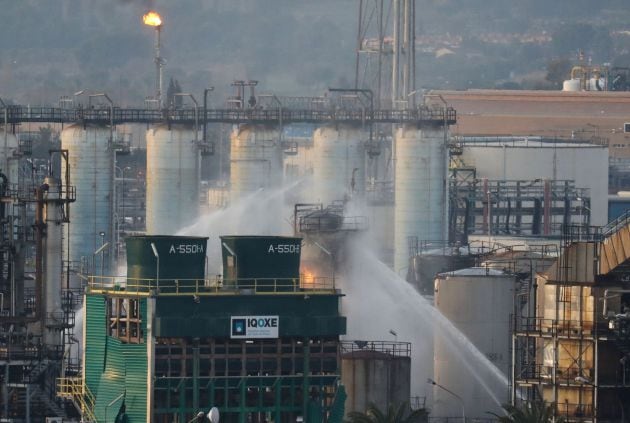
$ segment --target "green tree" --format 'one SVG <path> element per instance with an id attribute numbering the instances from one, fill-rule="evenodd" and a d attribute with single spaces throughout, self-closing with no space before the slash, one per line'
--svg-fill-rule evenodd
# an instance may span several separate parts
<path id="1" fill-rule="evenodd" d="M 500 423 L 548 423 L 554 421 L 557 423 L 563 423 L 565 418 L 559 417 L 554 417 L 555 406 L 544 401 L 535 401 L 519 407 L 507 404 L 503 404 L 503 408 L 508 415 L 501 416 L 491 413 L 497 418 Z"/>
<path id="2" fill-rule="evenodd" d="M 412 410 L 408 402 L 403 402 L 396 405 L 390 405 L 384 414 L 375 404 L 370 403 L 365 412 L 353 412 L 349 413 L 347 423 L 422 423 L 428 421 L 428 413 L 426 409 L 422 408 L 416 410 Z"/>

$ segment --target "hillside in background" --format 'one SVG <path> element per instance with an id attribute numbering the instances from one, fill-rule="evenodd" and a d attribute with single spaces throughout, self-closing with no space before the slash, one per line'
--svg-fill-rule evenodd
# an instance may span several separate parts
<path id="1" fill-rule="evenodd" d="M 349 86 L 353 82 L 358 0 L 180 0 L 176 1 L 90 0 L 0 0 L 0 96 L 21 103 L 55 103 L 58 97 L 83 89 L 104 90 L 121 105 L 138 104 L 153 91 L 153 30 L 141 24 L 141 16 L 151 6 L 164 16 L 163 55 L 167 60 L 166 81 L 171 77 L 179 80 L 184 91 L 199 93 L 207 86 L 215 85 L 221 95 L 227 93 L 232 79 L 258 79 L 264 90 L 282 94 L 317 95 L 330 86 Z M 555 88 L 554 81 L 545 80 L 550 62 L 575 59 L 579 49 L 595 63 L 629 66 L 630 9 L 623 0 L 601 0 L 596 5 L 586 0 L 418 0 L 418 86 L 450 88 L 507 86 L 513 88 Z"/>

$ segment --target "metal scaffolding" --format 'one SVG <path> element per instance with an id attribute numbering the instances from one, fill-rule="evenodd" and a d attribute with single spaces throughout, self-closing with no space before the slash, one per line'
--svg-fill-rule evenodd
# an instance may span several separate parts
<path id="1" fill-rule="evenodd" d="M 529 403 L 543 400 L 554 406 L 556 417 L 563 417 L 569 422 L 626 422 L 630 397 L 630 310 L 627 305 L 630 300 L 625 252 L 629 231 L 627 218 L 603 228 L 581 226 L 565 227 L 560 256 L 543 272 L 538 273 L 532 283 L 524 284 L 515 303 L 512 333 L 512 353 L 511 390 L 513 403 Z M 612 267 L 606 257 L 612 255 L 625 258 Z"/>
<path id="2" fill-rule="evenodd" d="M 580 224 L 588 225 L 590 221 L 590 198 L 587 189 L 577 188 L 573 181 L 535 179 L 531 180 L 492 180 L 476 178 L 474 169 L 459 169 L 453 169 L 453 175 L 450 181 L 450 241 L 459 241 L 465 243 L 469 234 L 504 235 L 514 235 L 519 236 L 528 235 L 561 236 L 563 225 Z"/>

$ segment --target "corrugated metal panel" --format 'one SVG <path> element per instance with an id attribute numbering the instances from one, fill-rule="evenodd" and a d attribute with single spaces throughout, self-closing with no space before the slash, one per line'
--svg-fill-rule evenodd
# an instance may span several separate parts
<path id="1" fill-rule="evenodd" d="M 105 370 L 101 375 L 98 391 L 96 397 L 94 414 L 99 422 L 113 422 L 122 404 L 122 399 L 118 401 L 113 401 L 118 397 L 125 392 L 125 362 L 122 352 L 124 347 L 119 340 L 108 337 L 106 341 L 106 363 Z"/>
<path id="2" fill-rule="evenodd" d="M 94 412 L 99 422 L 113 422 L 123 403 L 122 399 L 115 401 L 121 394 L 125 394 L 124 401 L 129 422 L 146 422 L 147 360 L 146 344 L 126 344 L 117 339 L 107 336 L 106 329 L 105 298 L 98 296 L 87 296 L 86 305 L 86 377 L 86 382 L 96 398 Z M 140 306 L 143 319 L 143 328 L 146 334 L 146 300 L 142 300 Z"/>
<path id="3" fill-rule="evenodd" d="M 104 297 L 87 295 L 86 300 L 85 323 L 86 336 L 85 355 L 86 353 L 85 368 L 85 378 L 87 386 L 95 396 L 98 395 L 98 387 L 100 379 L 104 369 L 105 351 L 106 340 L 105 303 Z"/>

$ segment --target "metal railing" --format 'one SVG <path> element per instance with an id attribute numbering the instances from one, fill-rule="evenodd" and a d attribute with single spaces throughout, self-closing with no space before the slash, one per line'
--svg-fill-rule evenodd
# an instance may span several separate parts
<path id="1" fill-rule="evenodd" d="M 565 244 L 577 242 L 601 242 L 605 236 L 602 227 L 585 225 L 563 225 L 561 226 L 562 238 Z"/>
<path id="2" fill-rule="evenodd" d="M 326 214 L 321 214 L 323 215 L 307 216 L 301 217 L 299 221 L 299 231 L 303 233 L 311 232 L 344 231 L 352 232 L 357 231 L 363 231 L 367 230 L 369 226 L 368 219 L 366 216 L 346 216 Z"/>
<path id="3" fill-rule="evenodd" d="M 601 228 L 601 232 L 604 238 L 618 231 L 622 228 L 630 224 L 630 209 L 627 210 L 620 216 L 603 227 Z"/>
<path id="4" fill-rule="evenodd" d="M 37 122 L 64 123 L 80 121 L 87 121 L 106 124 L 171 122 L 176 123 L 214 122 L 235 123 L 295 123 L 300 122 L 315 123 L 338 122 L 366 123 L 370 122 L 381 123 L 425 123 L 439 125 L 456 123 L 456 111 L 452 108 L 434 108 L 424 107 L 403 110 L 385 109 L 375 110 L 331 107 L 324 109 L 289 109 L 274 107 L 267 109 L 258 108 L 242 109 L 209 109 L 204 112 L 194 108 L 169 109 L 127 108 L 79 108 L 71 109 L 52 107 L 11 106 L 7 108 L 8 123 Z"/>
<path id="5" fill-rule="evenodd" d="M 260 294 L 264 295 L 275 294 L 328 294 L 336 292 L 334 279 L 326 277 L 320 277 L 302 275 L 298 278 L 254 278 L 224 279 L 220 277 L 202 279 L 140 278 L 134 278 L 111 276 L 87 276 L 87 293 L 106 293 L 124 295 L 155 296 L 202 295 L 239 295 Z"/>
<path id="6" fill-rule="evenodd" d="M 81 377 L 71 377 L 67 378 L 57 378 L 57 396 L 61 398 L 67 399 L 72 401 L 77 409 L 81 412 L 84 422 L 96 422 L 96 418 L 94 414 L 94 409 L 95 399 L 87 386 L 85 386 Z"/>
<path id="7" fill-rule="evenodd" d="M 411 343 L 407 342 L 377 341 L 368 341 L 356 340 L 354 341 L 343 341 L 339 343 L 340 353 L 345 354 L 363 352 L 376 352 L 398 357 L 411 357 Z"/>
<path id="8" fill-rule="evenodd" d="M 594 321 L 560 320 L 550 319 L 538 317 L 517 317 L 514 322 L 515 326 L 515 332 L 541 336 L 546 335 L 554 335 L 565 336 L 569 338 L 573 338 L 592 337 L 595 331 L 605 331 L 609 333 L 607 323 L 603 321 L 593 322 Z"/>

